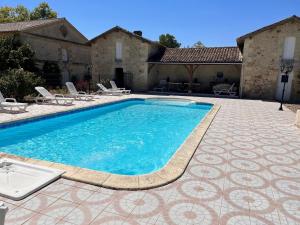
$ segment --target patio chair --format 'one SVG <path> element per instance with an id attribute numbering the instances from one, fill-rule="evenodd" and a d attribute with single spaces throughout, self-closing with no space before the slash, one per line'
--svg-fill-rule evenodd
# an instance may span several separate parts
<path id="1" fill-rule="evenodd" d="M 10 112 L 20 111 L 21 112 L 25 112 L 28 105 L 27 103 L 21 103 L 17 102 L 15 98 L 4 98 L 1 92 L 0 93 L 0 108 L 6 110 L 8 110 Z M 17 110 L 12 110 L 15 109 Z"/>
<path id="2" fill-rule="evenodd" d="M 110 95 L 122 95 L 123 93 L 123 91 L 122 90 L 118 90 L 108 89 L 102 84 L 101 83 L 97 83 L 97 85 L 99 88 L 98 93 L 101 92 L 99 93 Z"/>
<path id="3" fill-rule="evenodd" d="M 160 80 L 159 85 L 152 90 L 157 91 L 163 92 L 167 90 L 167 86 L 168 82 L 165 80 Z"/>
<path id="4" fill-rule="evenodd" d="M 127 90 L 124 88 L 118 88 L 115 82 L 116 81 L 111 80 L 110 83 L 112 87 L 111 89 L 114 90 L 119 90 L 123 91 L 124 94 L 130 94 L 131 92 L 131 90 Z"/>
<path id="5" fill-rule="evenodd" d="M 227 95 L 232 96 L 236 96 L 237 92 L 235 91 L 234 90 L 235 83 L 231 84 L 233 85 L 225 84 L 220 84 L 216 85 L 213 87 L 213 91 L 215 96 Z"/>
<path id="6" fill-rule="evenodd" d="M 89 101 L 93 100 L 94 96 L 95 95 L 89 95 L 85 93 L 87 92 L 80 91 L 78 92 L 76 88 L 72 82 L 66 82 L 66 85 L 71 97 L 75 98 L 76 100 L 80 100 Z"/>
<path id="7" fill-rule="evenodd" d="M 59 105 L 70 105 L 73 103 L 74 99 L 72 98 L 68 98 L 61 94 L 52 94 L 47 90 L 43 87 L 35 87 L 35 89 L 39 94 L 39 96 L 35 98 L 36 103 L 46 103 L 48 102 L 53 103 Z"/>

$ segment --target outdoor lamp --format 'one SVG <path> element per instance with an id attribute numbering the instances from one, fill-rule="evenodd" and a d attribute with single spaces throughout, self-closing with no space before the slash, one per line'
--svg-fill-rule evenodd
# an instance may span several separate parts
<path id="1" fill-rule="evenodd" d="M 285 86 L 288 81 L 289 77 L 289 73 L 292 72 L 294 63 L 294 60 L 292 59 L 282 59 L 280 63 L 280 72 L 282 73 L 281 78 L 281 83 L 283 83 L 283 87 L 281 99 L 279 110 L 283 110 L 282 106 L 284 98 L 285 88 Z"/>

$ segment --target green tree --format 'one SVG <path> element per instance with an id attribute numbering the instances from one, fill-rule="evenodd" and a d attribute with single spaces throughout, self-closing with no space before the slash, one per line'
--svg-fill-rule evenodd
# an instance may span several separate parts
<path id="1" fill-rule="evenodd" d="M 163 34 L 159 36 L 159 43 L 169 48 L 179 48 L 181 46 L 181 42 L 180 44 L 173 35 L 169 34 Z"/>
<path id="2" fill-rule="evenodd" d="M 25 70 L 34 72 L 36 70 L 34 58 L 34 54 L 35 54 L 30 45 L 26 44 L 22 44 L 18 39 L 13 36 L 12 37 L 8 37 L 0 39 L 0 71 L 3 71 L 16 68 L 17 69 L 22 68 Z"/>
<path id="3" fill-rule="evenodd" d="M 30 20 L 30 12 L 26 7 L 22 5 L 18 5 L 15 9 L 14 7 L 14 14 L 15 12 L 14 18 L 15 16 L 15 21 L 19 22 L 20 21 L 26 21 Z"/>
<path id="4" fill-rule="evenodd" d="M 17 22 L 22 21 L 35 20 L 40 19 L 57 18 L 57 13 L 51 9 L 51 7 L 45 2 L 41 2 L 37 7 L 32 10 L 32 12 L 24 6 L 23 5 L 19 5 L 15 7 L 11 7 L 7 6 L 0 7 L 0 23 Z"/>
<path id="5" fill-rule="evenodd" d="M 0 7 L 0 23 L 14 22 L 25 21 L 30 20 L 30 13 L 28 9 L 22 5 L 19 5 L 14 8 L 15 7 L 7 7 L 9 6 Z"/>
<path id="6" fill-rule="evenodd" d="M 42 2 L 35 8 L 33 10 L 30 15 L 31 20 L 44 19 L 53 18 L 57 18 L 57 12 L 53 11 L 47 2 Z"/>
<path id="7" fill-rule="evenodd" d="M 34 93 L 34 87 L 40 85 L 44 83 L 43 79 L 40 76 L 33 73 L 38 71 L 35 66 L 34 54 L 35 54 L 31 47 L 27 44 L 22 44 L 16 37 L 13 36 L 0 39 L 0 88 L 4 95 L 10 97 L 14 97 L 21 101 L 25 96 Z"/>
<path id="8" fill-rule="evenodd" d="M 5 7 L 0 7 L 0 23 L 4 23 L 13 22 L 15 21 L 14 14 L 14 9 L 13 7 L 3 6 Z"/>
<path id="9" fill-rule="evenodd" d="M 202 48 L 206 46 L 200 41 L 196 42 L 193 46 L 193 48 Z"/>

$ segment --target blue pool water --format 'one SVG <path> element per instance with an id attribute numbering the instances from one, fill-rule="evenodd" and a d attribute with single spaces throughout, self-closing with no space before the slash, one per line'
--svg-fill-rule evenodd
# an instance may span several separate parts
<path id="1" fill-rule="evenodd" d="M 147 174 L 160 169 L 165 165 L 195 127 L 205 116 L 213 105 L 207 104 L 196 104 L 183 101 L 163 100 L 151 100 L 133 99 L 89 109 L 34 121 L 9 126 L 0 128 L 0 151 L 27 157 L 52 161 L 116 174 L 131 175 Z"/>

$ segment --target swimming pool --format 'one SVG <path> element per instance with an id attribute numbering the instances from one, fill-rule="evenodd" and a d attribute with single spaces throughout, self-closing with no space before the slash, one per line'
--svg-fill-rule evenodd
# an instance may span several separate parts
<path id="1" fill-rule="evenodd" d="M 139 99 L 132 99 L 72 112 L 27 122 L 12 124 L 8 126 L 0 126 L 0 152 L 9 153 L 21 156 L 51 161 L 115 174 L 128 175 L 139 175 L 151 173 L 160 169 L 164 166 L 192 131 L 212 108 L 212 104 L 200 104 L 183 100 Z"/>

